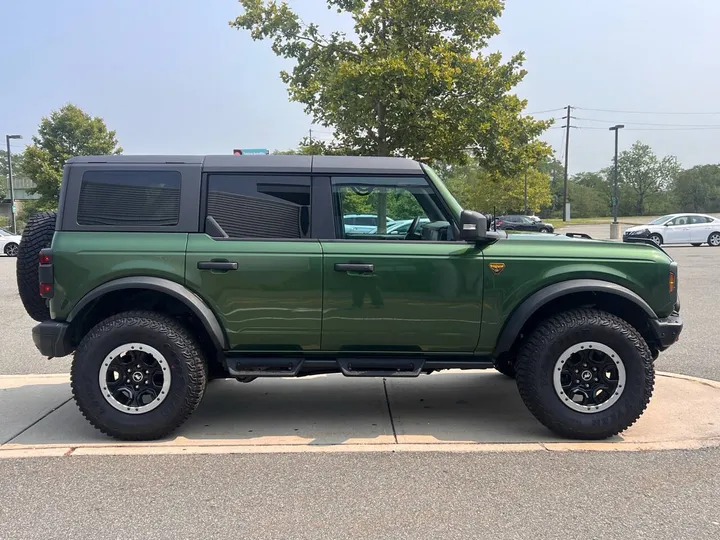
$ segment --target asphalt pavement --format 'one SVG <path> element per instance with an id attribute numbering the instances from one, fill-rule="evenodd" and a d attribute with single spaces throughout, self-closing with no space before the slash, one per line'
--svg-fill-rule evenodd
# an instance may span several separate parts
<path id="1" fill-rule="evenodd" d="M 171 539 L 199 538 L 306 539 L 532 539 L 716 539 L 720 537 L 720 450 L 617 454 L 611 453 L 386 454 L 308 454 L 126 457 L 98 458 L 47 458 L 0 461 L 0 539 Z"/>

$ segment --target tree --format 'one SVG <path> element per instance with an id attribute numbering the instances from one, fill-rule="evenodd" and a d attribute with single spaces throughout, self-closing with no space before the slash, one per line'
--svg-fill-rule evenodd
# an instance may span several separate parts
<path id="1" fill-rule="evenodd" d="M 327 0 L 327 7 L 348 14 L 354 21 L 355 36 L 349 37 L 339 31 L 323 35 L 316 24 L 305 24 L 287 4 L 271 0 L 240 0 L 245 12 L 229 24 L 234 28 L 248 30 L 254 40 L 272 39 L 272 49 L 277 55 L 295 61 L 294 69 L 280 73 L 292 100 L 303 104 L 314 123 L 335 129 L 337 147 L 353 153 L 367 155 L 402 155 L 421 160 L 437 160 L 460 164 L 468 162 L 473 153 L 486 171 L 505 177 L 516 175 L 524 168 L 524 163 L 535 163 L 549 154 L 549 146 L 536 138 L 551 124 L 521 114 L 527 103 L 509 92 L 525 77 L 523 53 L 517 53 L 504 63 L 499 53 L 482 55 L 488 40 L 500 32 L 495 20 L 503 11 L 503 0 Z"/>
<path id="2" fill-rule="evenodd" d="M 10 197 L 8 181 L 9 177 L 8 173 L 7 150 L 0 150 L 0 200 Z M 24 155 L 24 153 L 12 153 L 12 160 L 13 176 L 14 180 L 22 178 L 22 166 Z"/>
<path id="3" fill-rule="evenodd" d="M 41 195 L 33 206 L 37 210 L 53 209 L 57 207 L 64 163 L 71 157 L 85 155 L 97 155 L 120 154 L 123 150 L 118 146 L 114 130 L 109 132 L 102 118 L 91 116 L 72 104 L 68 104 L 41 120 L 37 135 L 32 138 L 34 144 L 26 148 L 21 170 L 36 184 L 32 192 Z"/>
<path id="4" fill-rule="evenodd" d="M 492 212 L 500 213 L 524 211 L 524 173 L 513 177 L 498 178 L 497 175 L 489 173 L 475 164 L 449 167 L 442 174 L 448 188 L 464 208 L 473 209 L 487 213 Z M 537 212 L 543 207 L 549 205 L 551 200 L 550 189 L 550 177 L 534 168 L 528 168 L 528 211 Z"/>
<path id="5" fill-rule="evenodd" d="M 618 158 L 619 181 L 631 188 L 634 194 L 634 210 L 639 215 L 644 215 L 647 200 L 667 189 L 672 183 L 680 171 L 680 167 L 675 156 L 666 156 L 660 160 L 652 151 L 650 146 L 637 141 L 630 149 L 621 153 Z"/>
<path id="6" fill-rule="evenodd" d="M 720 212 L 720 165 L 700 165 L 680 172 L 672 187 L 673 196 L 679 211 L 689 212 Z"/>

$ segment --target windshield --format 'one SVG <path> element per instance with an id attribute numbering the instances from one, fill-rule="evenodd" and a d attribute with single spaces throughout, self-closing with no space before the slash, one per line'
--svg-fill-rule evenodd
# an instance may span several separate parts
<path id="1" fill-rule="evenodd" d="M 422 163 L 422 166 L 439 192 L 442 197 L 446 202 L 450 210 L 459 224 L 460 219 L 460 215 L 462 212 L 462 208 L 447 188 L 435 171 L 430 167 Z"/>
<path id="2" fill-rule="evenodd" d="M 647 224 L 652 225 L 656 225 L 661 224 L 668 220 L 673 216 L 671 215 L 668 215 L 657 218 Z"/>

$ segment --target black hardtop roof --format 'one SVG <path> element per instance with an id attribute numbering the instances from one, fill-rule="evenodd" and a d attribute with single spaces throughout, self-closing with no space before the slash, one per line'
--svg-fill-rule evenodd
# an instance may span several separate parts
<path id="1" fill-rule="evenodd" d="M 68 159 L 67 164 L 125 164 L 129 165 L 160 164 L 200 164 L 205 172 L 219 171 L 332 174 L 422 174 L 422 169 L 418 162 L 407 158 L 364 156 L 318 156 L 296 155 L 250 155 L 246 156 L 222 155 L 195 156 L 191 155 L 109 155 L 107 156 L 81 156 Z"/>

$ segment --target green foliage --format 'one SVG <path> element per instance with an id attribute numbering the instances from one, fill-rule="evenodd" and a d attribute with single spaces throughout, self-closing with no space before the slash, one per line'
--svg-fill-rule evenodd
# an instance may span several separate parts
<path id="1" fill-rule="evenodd" d="M 524 211 L 524 193 L 525 177 L 524 173 L 511 177 L 498 177 L 475 165 L 468 164 L 446 168 L 444 172 L 440 167 L 435 167 L 439 174 L 442 172 L 443 178 L 448 188 L 463 208 L 471 209 L 488 213 L 494 210 L 497 214 Z M 550 176 L 534 168 L 529 168 L 527 172 L 528 190 L 528 211 L 532 213 L 539 212 L 541 208 L 549 205 L 551 201 L 550 184 Z"/>
<path id="2" fill-rule="evenodd" d="M 720 165 L 700 165 L 680 172 L 672 187 L 675 201 L 679 211 L 690 212 L 720 212 Z"/>
<path id="3" fill-rule="evenodd" d="M 36 184 L 33 193 L 40 194 L 40 199 L 32 205 L 35 211 L 53 209 L 57 208 L 63 165 L 71 157 L 85 155 L 98 155 L 119 154 L 123 151 L 118 145 L 114 131 L 108 131 L 104 121 L 98 117 L 92 117 L 74 105 L 68 104 L 41 120 L 37 136 L 33 136 L 33 145 L 27 147 L 21 169 Z"/>
<path id="4" fill-rule="evenodd" d="M 504 62 L 499 53 L 483 54 L 489 40 L 500 32 L 495 20 L 502 14 L 503 1 L 497 0 L 327 0 L 328 7 L 353 18 L 355 35 L 350 37 L 338 31 L 323 35 L 317 25 L 304 23 L 288 5 L 274 0 L 239 0 L 245 11 L 229 25 L 248 31 L 254 40 L 271 39 L 274 53 L 295 62 L 292 71 L 280 73 L 292 100 L 303 104 L 315 123 L 334 129 L 338 142 L 331 148 L 320 142 L 322 153 L 330 151 L 367 155 L 402 155 L 421 160 L 461 164 L 469 162 L 472 153 L 485 170 L 507 178 L 519 174 L 527 163 L 535 163 L 549 155 L 549 146 L 536 138 L 551 124 L 521 114 L 526 104 L 510 91 L 525 77 L 522 52 Z"/>
<path id="5" fill-rule="evenodd" d="M 0 150 L 0 200 L 7 198 L 9 198 L 8 171 L 7 150 Z M 23 153 L 12 153 L 12 161 L 13 175 L 14 179 L 20 178 L 22 174 L 22 167 L 24 155 Z"/>
<path id="6" fill-rule="evenodd" d="M 659 159 L 653 152 L 650 146 L 637 141 L 630 149 L 621 153 L 618 159 L 619 182 L 632 189 L 634 196 L 634 214 L 639 215 L 645 215 L 649 201 L 658 201 L 658 197 L 673 183 L 680 171 L 680 167 L 675 156 L 669 156 Z"/>

